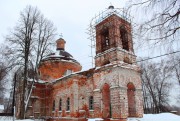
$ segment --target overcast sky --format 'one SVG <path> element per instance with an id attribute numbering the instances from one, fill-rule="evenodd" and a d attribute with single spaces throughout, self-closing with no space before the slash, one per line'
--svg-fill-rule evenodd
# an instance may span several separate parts
<path id="1" fill-rule="evenodd" d="M 41 12 L 47 18 L 52 21 L 57 29 L 57 33 L 60 35 L 62 32 L 63 36 L 63 37 L 66 41 L 66 51 L 73 55 L 75 59 L 79 61 L 83 67 L 83 70 L 86 70 L 92 67 L 91 60 L 93 60 L 89 57 L 91 54 L 90 41 L 88 38 L 87 29 L 91 19 L 96 15 L 103 11 L 107 9 L 109 5 L 113 5 L 116 8 L 122 8 L 126 6 L 127 6 L 127 1 L 129 0 L 0 0 L 0 43 L 4 42 L 4 39 L 6 35 L 8 35 L 9 31 L 16 25 L 20 16 L 20 11 L 21 11 L 28 5 L 36 6 Z M 154 49 L 147 46 L 144 46 L 144 48 L 138 48 L 134 47 L 135 49 L 135 54 L 139 57 L 146 56 L 146 57 L 150 56 L 151 57 L 157 55 L 163 54 L 165 51 L 159 52 L 155 51 L 155 53 L 150 51 L 153 51 Z M 146 16 L 134 10 L 133 15 L 131 15 L 133 18 L 133 23 L 144 19 L 143 17 L 149 17 L 148 13 Z M 60 37 L 56 35 L 56 40 L 55 38 L 54 42 Z M 54 50 L 56 49 L 55 47 Z"/>
<path id="2" fill-rule="evenodd" d="M 9 32 L 16 24 L 18 20 L 20 15 L 20 11 L 21 11 L 28 5 L 37 6 L 38 8 L 42 13 L 47 18 L 52 21 L 57 28 L 57 32 L 63 34 L 63 37 L 66 41 L 66 50 L 74 56 L 74 58 L 78 60 L 81 64 L 85 70 L 91 67 L 90 49 L 89 44 L 90 46 L 90 40 L 87 39 L 88 37 L 87 31 L 88 25 L 93 17 L 100 12 L 101 12 L 108 8 L 108 6 L 112 4 L 113 5 L 117 8 L 123 8 L 124 5 L 126 0 L 0 0 L 0 43 L 5 42 L 4 38 Z M 58 39 L 58 35 L 56 38 Z M 55 39 L 54 42 L 56 41 Z"/>

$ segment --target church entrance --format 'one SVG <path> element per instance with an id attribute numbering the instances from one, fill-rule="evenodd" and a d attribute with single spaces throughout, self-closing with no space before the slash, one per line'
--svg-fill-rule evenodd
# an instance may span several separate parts
<path id="1" fill-rule="evenodd" d="M 128 109 L 129 117 L 133 117 L 136 116 L 135 102 L 135 88 L 133 84 L 134 83 L 128 83 L 127 88 L 129 89 L 127 89 L 128 103 Z"/>
<path id="2" fill-rule="evenodd" d="M 111 111 L 110 96 L 110 86 L 106 83 L 105 83 L 102 89 L 102 114 L 103 118 L 111 118 Z"/>

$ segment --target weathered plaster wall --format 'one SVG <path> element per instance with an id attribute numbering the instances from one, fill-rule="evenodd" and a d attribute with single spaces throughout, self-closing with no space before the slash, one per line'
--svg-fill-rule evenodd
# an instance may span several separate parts
<path id="1" fill-rule="evenodd" d="M 46 61 L 42 63 L 41 64 L 39 67 L 40 79 L 41 79 L 45 81 L 51 81 L 55 79 L 57 79 L 63 76 L 64 76 L 64 75 L 67 69 L 68 70 L 72 70 L 74 72 L 80 71 L 82 67 L 81 66 L 81 65 L 74 62 L 68 61 L 58 60 L 60 61 L 56 60 L 53 61 L 49 60 L 51 61 Z"/>
<path id="2" fill-rule="evenodd" d="M 141 117 L 143 113 L 142 110 L 143 110 L 142 99 L 142 95 L 141 80 L 139 72 L 133 70 L 120 67 L 115 67 L 117 68 L 108 69 L 99 73 L 94 74 L 95 87 L 94 94 L 95 111 L 98 115 L 101 112 L 103 112 L 102 105 L 103 105 L 102 98 L 102 87 L 106 82 L 109 86 L 110 84 L 110 91 L 111 99 L 110 97 L 111 102 L 112 114 L 112 118 L 127 118 L 128 116 L 128 107 L 127 88 L 127 84 L 129 83 L 133 83 L 135 86 L 135 100 L 136 112 L 136 116 L 137 116 Z"/>

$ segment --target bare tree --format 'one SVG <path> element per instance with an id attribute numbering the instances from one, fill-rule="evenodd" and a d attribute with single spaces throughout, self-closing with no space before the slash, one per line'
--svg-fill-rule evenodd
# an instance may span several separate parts
<path id="1" fill-rule="evenodd" d="M 5 89 L 7 89 L 5 87 L 6 83 L 4 79 L 7 74 L 7 69 L 3 63 L 1 61 L 0 64 L 0 104 L 4 103 L 3 102 Z"/>
<path id="2" fill-rule="evenodd" d="M 15 27 L 12 32 L 8 35 L 6 39 L 10 47 L 8 55 L 9 59 L 15 67 L 23 67 L 23 82 L 22 87 L 23 87 L 22 91 L 21 108 L 20 114 L 20 118 L 23 119 L 25 115 L 25 100 L 26 100 L 28 96 L 27 96 L 25 91 L 27 87 L 28 74 L 29 70 L 33 70 L 34 72 L 34 78 L 37 77 L 37 67 L 42 58 L 51 50 L 52 42 L 54 36 L 56 31 L 55 27 L 54 27 L 52 22 L 45 18 L 44 17 L 38 9 L 31 6 L 27 6 L 20 14 L 20 18 L 17 25 Z"/>
<path id="3" fill-rule="evenodd" d="M 135 20 L 137 27 L 136 35 L 142 40 L 149 40 L 147 41 L 153 40 L 152 43 L 156 44 L 162 42 L 174 42 L 177 40 L 179 40 L 180 32 L 180 16 L 179 18 L 180 12 L 180 1 L 178 0 L 133 0 L 129 0 L 129 5 L 127 9 L 131 11 L 130 12 L 135 18 L 139 18 L 139 22 Z M 138 12 L 138 16 L 137 14 Z"/>
<path id="4" fill-rule="evenodd" d="M 173 56 L 169 56 L 169 61 L 171 62 L 170 65 L 171 66 L 172 66 L 174 73 L 174 75 L 180 87 L 180 59 L 179 55 L 171 55 Z"/>
<path id="5" fill-rule="evenodd" d="M 166 111 L 166 105 L 168 105 L 169 91 L 169 90 L 171 86 L 170 79 L 172 75 L 171 68 L 168 67 L 166 62 L 162 61 L 160 62 L 162 63 L 155 63 L 151 62 L 141 63 L 142 73 L 143 90 L 144 94 L 144 103 L 145 113 L 158 113 L 164 111 Z"/>
<path id="6" fill-rule="evenodd" d="M 180 84 L 180 58 L 178 54 L 176 54 L 168 56 L 169 66 L 171 66 L 173 73 L 172 71 L 173 75 L 174 85 L 175 83 L 174 87 L 175 93 L 175 98 L 177 102 L 178 105 L 179 104 L 180 102 L 180 88 L 179 90 Z M 177 104 L 177 108 L 178 106 Z"/>

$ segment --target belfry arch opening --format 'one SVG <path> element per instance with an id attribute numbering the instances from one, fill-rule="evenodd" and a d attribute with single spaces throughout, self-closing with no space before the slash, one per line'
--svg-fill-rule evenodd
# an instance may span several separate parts
<path id="1" fill-rule="evenodd" d="M 120 29 L 120 39 L 122 43 L 122 48 L 128 51 L 129 51 L 129 46 L 128 37 L 128 33 L 124 26 L 121 26 Z"/>
<path id="2" fill-rule="evenodd" d="M 130 82 L 130 83 L 127 84 L 127 90 L 128 104 L 128 111 L 129 117 L 132 117 L 136 116 L 136 110 L 135 105 L 136 107 L 135 96 L 135 88 L 134 84 Z"/>
<path id="3" fill-rule="evenodd" d="M 103 118 L 107 119 L 105 118 L 111 118 L 111 109 L 110 94 L 110 88 L 109 84 L 105 83 L 102 88 L 102 109 L 103 107 L 102 112 Z"/>
<path id="4" fill-rule="evenodd" d="M 104 51 L 108 49 L 109 49 L 110 45 L 109 31 L 109 28 L 108 27 L 104 27 L 101 32 L 101 43 L 102 51 Z"/>

